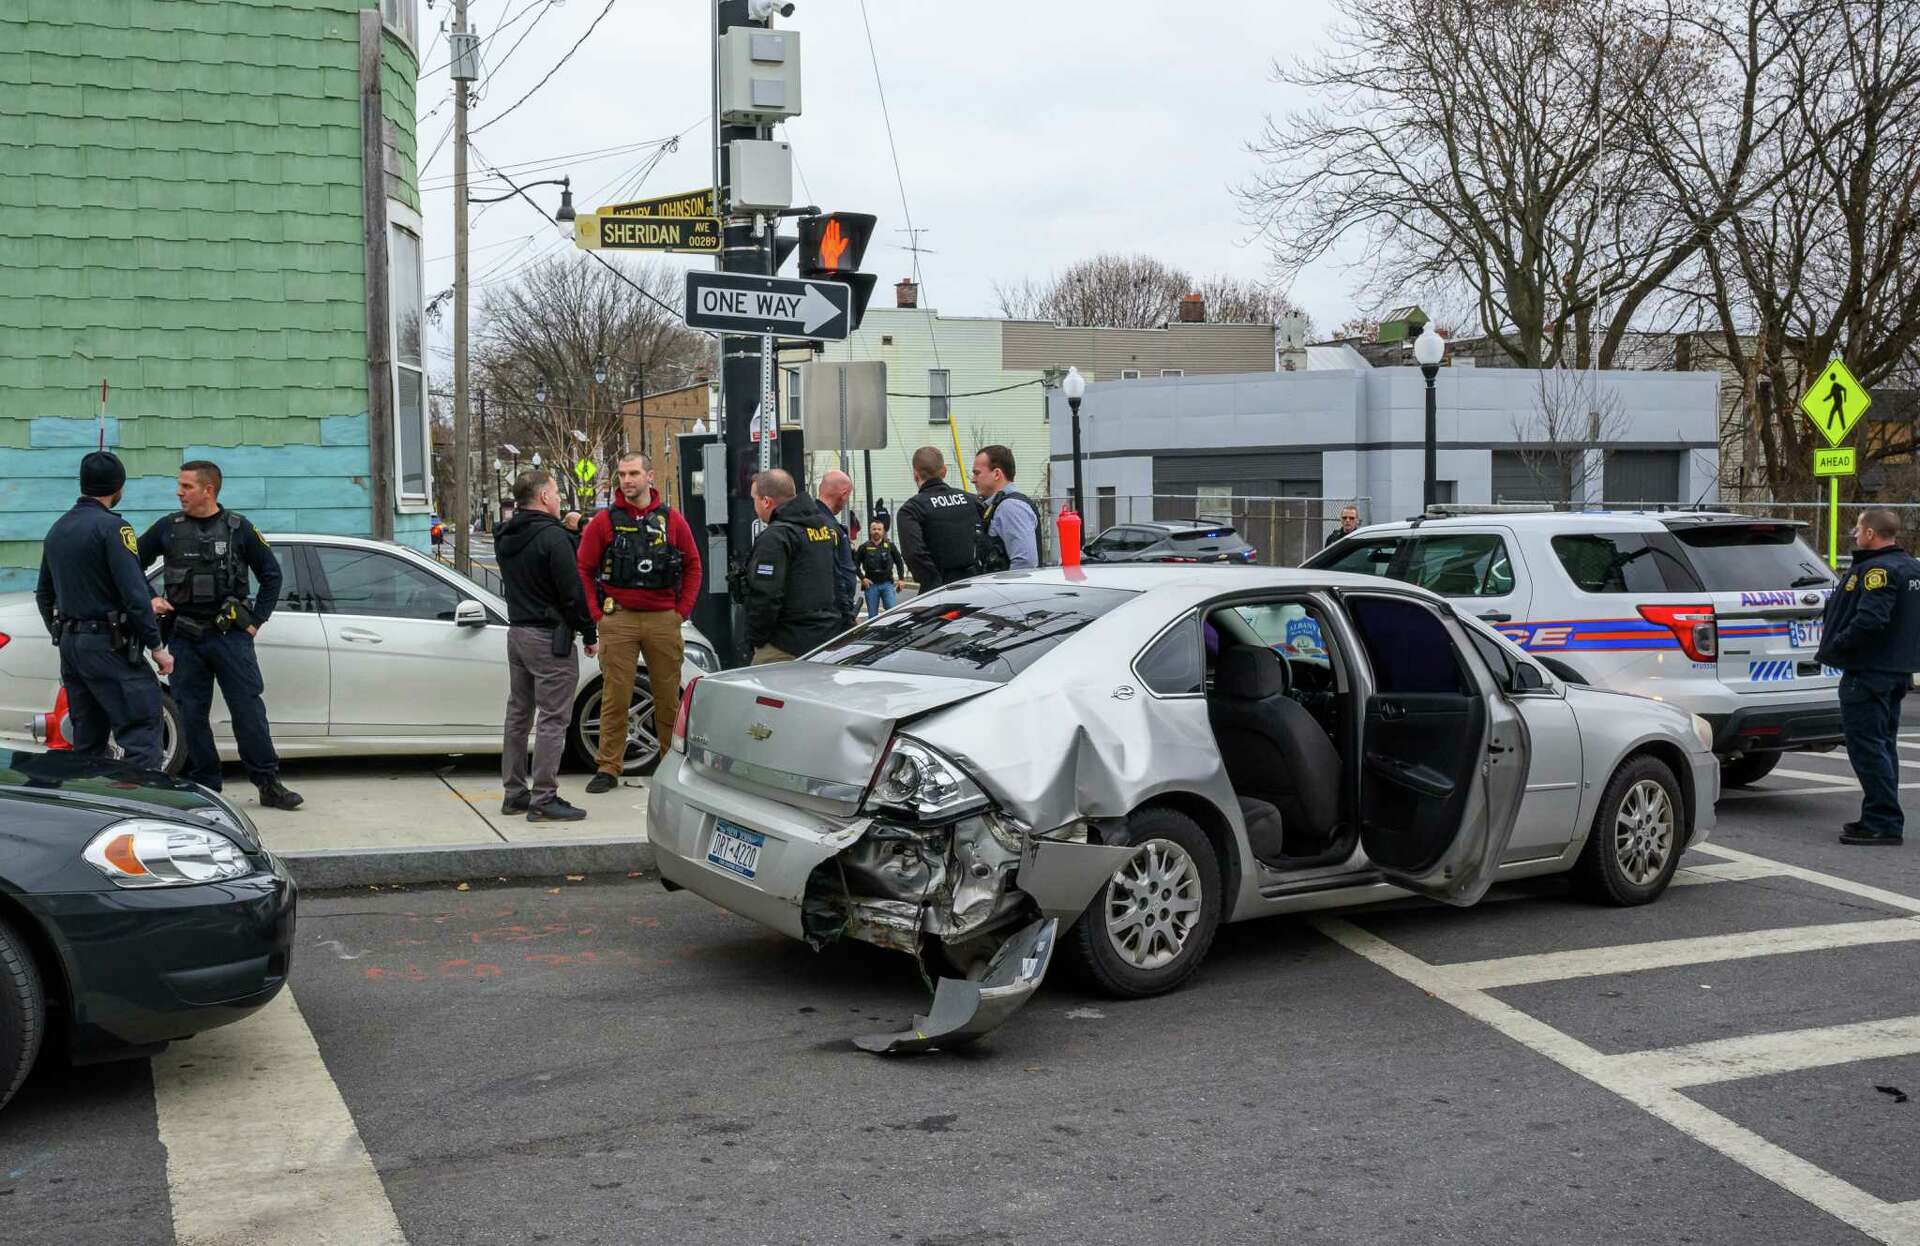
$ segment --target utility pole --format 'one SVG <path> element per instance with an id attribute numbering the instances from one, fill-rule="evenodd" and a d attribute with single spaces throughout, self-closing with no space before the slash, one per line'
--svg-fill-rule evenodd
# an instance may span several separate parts
<path id="1" fill-rule="evenodd" d="M 454 28 L 449 42 L 454 54 L 451 68 L 455 87 L 454 144 L 454 357 L 455 569 L 462 575 L 471 575 L 471 467 L 469 461 L 469 366 L 468 319 L 469 315 L 468 114 L 470 82 L 477 76 L 478 60 L 476 41 L 467 26 L 467 0 L 454 0 Z"/>
<path id="2" fill-rule="evenodd" d="M 487 395 L 485 390 L 480 390 L 477 395 L 479 402 L 479 443 L 475 457 L 475 470 L 479 471 L 492 461 L 488 455 L 487 416 Z M 488 468 L 480 473 L 487 483 L 480 501 L 480 518 L 484 527 L 489 519 L 488 509 L 497 487 L 497 474 Z M 471 518 L 463 515 L 463 522 L 471 523 Z"/>

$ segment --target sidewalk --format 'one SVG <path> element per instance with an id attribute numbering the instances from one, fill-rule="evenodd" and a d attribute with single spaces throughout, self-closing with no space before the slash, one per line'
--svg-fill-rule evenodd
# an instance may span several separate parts
<path id="1" fill-rule="evenodd" d="M 299 810 L 288 812 L 265 808 L 237 765 L 226 766 L 225 792 L 255 823 L 267 848 L 284 859 L 303 887 L 321 888 L 651 869 L 653 855 L 646 839 L 646 780 L 628 780 L 608 794 L 585 796 L 586 773 L 562 773 L 560 794 L 589 812 L 585 820 L 568 823 L 529 823 L 525 817 L 499 814 L 503 793 L 496 757 L 413 757 L 294 761 L 283 763 L 282 781 L 306 800 Z"/>

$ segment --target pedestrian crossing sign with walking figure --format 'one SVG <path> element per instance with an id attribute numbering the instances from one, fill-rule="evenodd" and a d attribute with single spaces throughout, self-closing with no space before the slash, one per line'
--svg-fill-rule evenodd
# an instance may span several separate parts
<path id="1" fill-rule="evenodd" d="M 1829 446 L 1838 447 L 1871 405 L 1871 398 L 1842 361 L 1836 359 L 1830 363 L 1800 401 L 1801 408 Z"/>

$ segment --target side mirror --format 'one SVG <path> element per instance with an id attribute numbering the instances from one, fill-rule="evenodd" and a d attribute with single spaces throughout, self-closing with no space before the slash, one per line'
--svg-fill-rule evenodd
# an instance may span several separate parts
<path id="1" fill-rule="evenodd" d="M 1513 691 L 1517 693 L 1533 692 L 1543 690 L 1548 686 L 1544 676 L 1538 667 L 1528 663 L 1517 663 L 1513 671 L 1512 684 Z"/>
<path id="2" fill-rule="evenodd" d="M 485 627 L 489 623 L 485 606 L 477 600 L 464 599 L 456 607 L 453 620 L 458 627 Z"/>

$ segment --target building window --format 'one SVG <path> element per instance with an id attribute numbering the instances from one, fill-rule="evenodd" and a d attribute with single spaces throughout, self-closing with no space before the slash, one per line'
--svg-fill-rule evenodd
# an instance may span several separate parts
<path id="1" fill-rule="evenodd" d="M 929 422 L 933 424 L 947 424 L 950 420 L 950 369 L 930 369 L 928 374 L 929 414 Z"/>
<path id="2" fill-rule="evenodd" d="M 802 399 L 799 368 L 783 369 L 786 378 L 788 398 L 787 407 L 787 421 L 790 425 L 799 426 L 803 423 L 802 412 Z"/>
<path id="3" fill-rule="evenodd" d="M 1160 376 L 1164 378 L 1178 378 L 1184 376 L 1184 369 L 1170 368 L 1164 368 L 1160 370 Z"/>
<path id="4" fill-rule="evenodd" d="M 382 0 L 381 6 L 385 25 L 397 33 L 412 47 L 418 48 L 418 27 L 417 0 Z"/>
<path id="5" fill-rule="evenodd" d="M 422 331 L 423 289 L 420 242 L 416 233 L 398 225 L 392 226 L 389 263 L 391 294 L 395 398 L 394 419 L 399 500 L 424 504 L 429 498 L 430 430 L 426 412 Z"/>
<path id="6" fill-rule="evenodd" d="M 1141 375 L 1141 371 L 1136 368 L 1126 368 L 1121 370 L 1120 379 L 1125 380 L 1140 379 Z"/>

